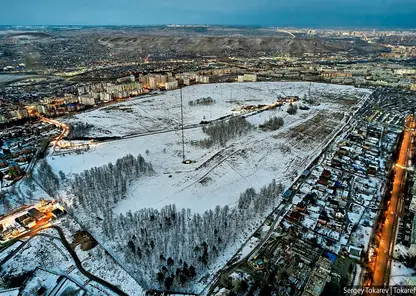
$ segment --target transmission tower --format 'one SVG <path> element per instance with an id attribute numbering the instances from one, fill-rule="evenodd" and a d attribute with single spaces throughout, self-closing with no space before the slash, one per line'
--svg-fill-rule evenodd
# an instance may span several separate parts
<path id="1" fill-rule="evenodd" d="M 184 134 L 184 126 L 183 109 L 183 103 L 182 88 L 180 88 L 180 94 L 181 112 L 181 125 L 182 143 L 182 150 L 183 162 L 185 162 L 185 151 Z"/>
<path id="2" fill-rule="evenodd" d="M 314 44 L 314 48 L 312 60 L 312 69 L 314 72 L 315 63 L 315 59 L 317 43 L 315 40 Z M 311 99 L 311 93 L 312 79 L 309 84 L 308 97 L 310 101 Z"/>

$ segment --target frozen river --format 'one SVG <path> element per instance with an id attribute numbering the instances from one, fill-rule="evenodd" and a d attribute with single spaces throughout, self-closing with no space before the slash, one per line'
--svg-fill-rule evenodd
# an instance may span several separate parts
<path id="1" fill-rule="evenodd" d="M 0 74 L 0 83 L 8 82 L 21 79 L 24 78 L 31 77 L 31 75 L 13 74 Z"/>

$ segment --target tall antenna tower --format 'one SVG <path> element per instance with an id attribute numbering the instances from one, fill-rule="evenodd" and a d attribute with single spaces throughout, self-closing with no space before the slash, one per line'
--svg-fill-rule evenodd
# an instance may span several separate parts
<path id="1" fill-rule="evenodd" d="M 312 69 L 314 72 L 315 59 L 316 51 L 317 43 L 315 40 L 314 44 L 314 48 L 312 62 Z M 311 93 L 312 79 L 309 84 L 308 97 L 309 100 L 311 100 Z"/>
<path id="2" fill-rule="evenodd" d="M 182 88 L 180 88 L 180 94 L 181 112 L 181 124 L 182 142 L 182 150 L 183 162 L 185 162 L 185 151 L 184 134 L 184 126 L 183 109 L 183 103 Z"/>

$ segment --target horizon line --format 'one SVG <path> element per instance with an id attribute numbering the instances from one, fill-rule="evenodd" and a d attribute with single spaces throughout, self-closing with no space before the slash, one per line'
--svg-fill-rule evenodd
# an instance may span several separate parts
<path id="1" fill-rule="evenodd" d="M 322 25 L 299 26 L 295 25 L 290 26 L 268 25 L 258 25 L 250 24 L 252 25 L 236 24 L 190 24 L 172 23 L 167 24 L 141 24 L 143 25 L 135 24 L 0 24 L 0 27 L 6 27 L 4 26 L 15 27 L 158 27 L 163 26 L 196 27 L 238 27 L 273 28 L 283 28 L 306 29 L 361 29 L 384 30 L 416 30 L 416 27 L 410 27 L 378 26 L 379 27 L 365 26 L 341 25 L 340 26 Z"/>

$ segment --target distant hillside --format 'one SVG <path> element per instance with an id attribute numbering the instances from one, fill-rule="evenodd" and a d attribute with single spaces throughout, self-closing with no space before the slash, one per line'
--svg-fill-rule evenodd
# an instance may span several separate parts
<path id="1" fill-rule="evenodd" d="M 232 36 L 224 37 L 197 37 L 193 36 L 189 37 L 167 36 L 139 36 L 135 37 L 119 36 L 116 37 L 108 36 L 97 39 L 99 43 L 115 50 L 135 51 L 138 54 L 147 54 L 158 55 L 162 53 L 168 53 L 172 56 L 189 56 L 208 55 L 225 56 L 232 55 L 252 57 L 254 56 L 273 55 L 284 53 L 289 53 L 293 55 L 299 55 L 305 53 L 312 53 L 314 50 L 314 42 L 317 42 L 317 52 L 326 53 L 347 52 L 355 54 L 386 51 L 384 47 L 377 45 L 349 40 L 298 39 L 294 39 L 267 37 L 236 37 Z"/>

